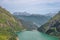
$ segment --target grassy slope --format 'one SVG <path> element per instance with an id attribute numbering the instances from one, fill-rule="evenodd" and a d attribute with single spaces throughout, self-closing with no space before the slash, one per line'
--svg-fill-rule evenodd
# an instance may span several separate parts
<path id="1" fill-rule="evenodd" d="M 22 25 L 21 22 L 15 19 L 8 11 L 6 11 L 4 8 L 0 7 L 0 40 L 15 40 L 16 35 L 15 34 L 16 31 L 21 31 L 23 28 L 22 28 Z M 14 37 L 13 37 L 14 36 Z M 13 38 L 13 39 L 12 39 Z"/>

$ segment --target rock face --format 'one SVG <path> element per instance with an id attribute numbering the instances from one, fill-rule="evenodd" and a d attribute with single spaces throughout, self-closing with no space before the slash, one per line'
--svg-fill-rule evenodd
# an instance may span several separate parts
<path id="1" fill-rule="evenodd" d="M 60 12 L 59 10 L 58 14 L 57 14 L 52 18 L 45 24 L 38 28 L 38 31 L 45 33 L 50 35 L 55 36 L 59 38 L 60 38 Z"/>
<path id="2" fill-rule="evenodd" d="M 16 35 L 15 35 L 15 32 L 20 31 L 23 29 L 21 22 L 12 16 L 11 13 L 6 10 L 4 8 L 0 7 L 0 40 L 8 40 L 9 39 L 10 40 L 10 39 L 12 40 L 13 39 L 13 40 Z M 13 38 L 11 39 L 11 38 Z M 13 37 L 14 36 L 14 37 Z"/>

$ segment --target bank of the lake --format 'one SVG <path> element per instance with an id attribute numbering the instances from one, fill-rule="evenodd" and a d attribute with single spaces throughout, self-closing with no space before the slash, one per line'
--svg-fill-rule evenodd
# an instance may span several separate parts
<path id="1" fill-rule="evenodd" d="M 60 40 L 58 38 L 50 36 L 46 34 L 36 31 L 22 31 L 24 32 L 19 32 L 17 33 L 19 40 Z"/>
<path id="2" fill-rule="evenodd" d="M 19 40 L 18 36 L 17 38 L 16 36 L 16 40 Z"/>

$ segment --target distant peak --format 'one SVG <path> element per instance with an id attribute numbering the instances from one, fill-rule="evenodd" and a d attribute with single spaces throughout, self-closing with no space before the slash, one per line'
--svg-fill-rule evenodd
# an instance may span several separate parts
<path id="1" fill-rule="evenodd" d="M 22 15 L 27 16 L 32 15 L 30 13 L 23 11 L 25 12 L 14 12 L 13 15 Z"/>

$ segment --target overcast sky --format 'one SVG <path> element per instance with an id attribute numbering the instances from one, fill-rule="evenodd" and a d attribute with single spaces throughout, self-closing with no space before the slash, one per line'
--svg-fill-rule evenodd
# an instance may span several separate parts
<path id="1" fill-rule="evenodd" d="M 0 0 L 0 5 L 10 11 L 11 13 L 16 12 L 24 12 L 25 11 L 29 13 L 41 14 L 54 13 L 60 11 L 60 0 Z"/>

